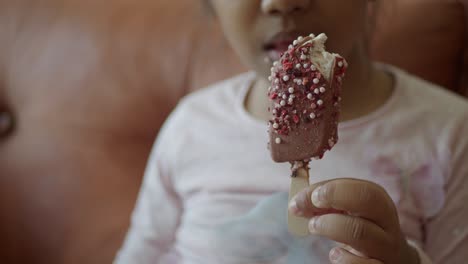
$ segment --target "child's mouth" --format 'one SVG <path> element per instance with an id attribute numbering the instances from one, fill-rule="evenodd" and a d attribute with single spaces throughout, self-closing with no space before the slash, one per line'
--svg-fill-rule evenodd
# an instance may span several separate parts
<path id="1" fill-rule="evenodd" d="M 285 52 L 295 39 L 299 36 L 300 36 L 300 33 L 296 32 L 280 32 L 273 37 L 266 43 L 263 46 L 264 51 L 265 51 L 268 58 L 272 61 L 276 61 L 280 59 L 282 53 Z"/>

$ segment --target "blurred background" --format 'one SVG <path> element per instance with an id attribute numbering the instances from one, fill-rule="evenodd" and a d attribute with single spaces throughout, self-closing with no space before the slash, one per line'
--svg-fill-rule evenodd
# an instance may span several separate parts
<path id="1" fill-rule="evenodd" d="M 128 226 L 149 151 L 163 121 L 182 96 L 192 91 L 245 70 L 224 40 L 215 20 L 198 0 L 161 1 L 154 0 L 0 0 L 0 263 L 100 263 L 110 263 L 121 244 Z M 396 65 L 460 94 L 467 94 L 468 67 L 466 12 L 467 0 L 394 0 L 385 4 L 379 12 L 379 19 L 370 49 L 375 59 Z"/>

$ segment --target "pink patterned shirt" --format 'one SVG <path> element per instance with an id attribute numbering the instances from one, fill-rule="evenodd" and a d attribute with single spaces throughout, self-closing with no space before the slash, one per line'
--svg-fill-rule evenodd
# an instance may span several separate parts
<path id="1" fill-rule="evenodd" d="M 290 236 L 286 229 L 287 192 L 289 181 L 289 164 L 274 164 L 267 149 L 267 127 L 265 122 L 254 119 L 244 109 L 243 102 L 254 75 L 249 73 L 220 83 L 186 97 L 168 119 L 158 138 L 151 156 L 126 241 L 115 262 L 120 264 L 159 263 L 230 263 L 328 263 L 328 252 L 335 242 L 315 236 L 299 239 Z M 402 228 L 408 239 L 418 244 L 423 263 L 446 264 L 462 264 L 468 261 L 468 102 L 446 91 L 395 68 L 385 66 L 395 76 L 396 86 L 390 100 L 377 111 L 359 119 L 341 123 L 339 127 L 340 141 L 322 160 L 311 163 L 311 182 L 335 178 L 352 177 L 376 182 L 386 189 L 394 201 L 399 211 Z"/>

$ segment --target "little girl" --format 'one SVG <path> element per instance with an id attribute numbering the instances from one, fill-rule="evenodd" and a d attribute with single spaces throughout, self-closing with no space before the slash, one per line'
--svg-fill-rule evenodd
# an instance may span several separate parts
<path id="1" fill-rule="evenodd" d="M 468 103 L 446 91 L 392 66 L 377 64 L 370 61 L 366 47 L 372 18 L 368 9 L 370 0 L 211 0 L 210 4 L 228 39 L 242 60 L 252 71 L 195 93 L 182 100 L 165 124 L 152 152 L 127 239 L 116 260 L 119 264 L 158 263 L 249 263 L 309 263 L 378 264 L 416 264 L 420 263 L 461 264 L 468 260 L 468 163 Z M 310 235 L 305 238 L 291 237 L 286 226 L 287 191 L 289 186 L 289 164 L 276 164 L 271 160 L 267 146 L 268 99 L 266 95 L 270 66 L 297 36 L 325 32 L 328 36 L 327 49 L 345 56 L 350 65 L 343 87 L 342 113 L 339 128 L 340 142 L 321 160 L 311 162 L 311 186 L 296 196 L 289 205 L 289 211 L 310 219 Z"/>

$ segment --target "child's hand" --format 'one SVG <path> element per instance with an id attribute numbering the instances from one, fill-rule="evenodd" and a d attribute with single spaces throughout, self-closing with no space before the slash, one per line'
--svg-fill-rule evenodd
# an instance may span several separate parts
<path id="1" fill-rule="evenodd" d="M 320 235 L 344 244 L 352 248 L 348 250 L 344 247 L 337 247 L 330 251 L 330 259 L 332 263 L 355 264 L 419 264 L 419 258 L 416 250 L 409 246 L 400 228 L 397 212 L 393 202 L 384 189 L 374 183 L 352 179 L 339 179 L 315 184 L 298 194 L 291 202 L 289 210 L 299 216 L 310 217 L 309 229 L 312 234 Z"/>

